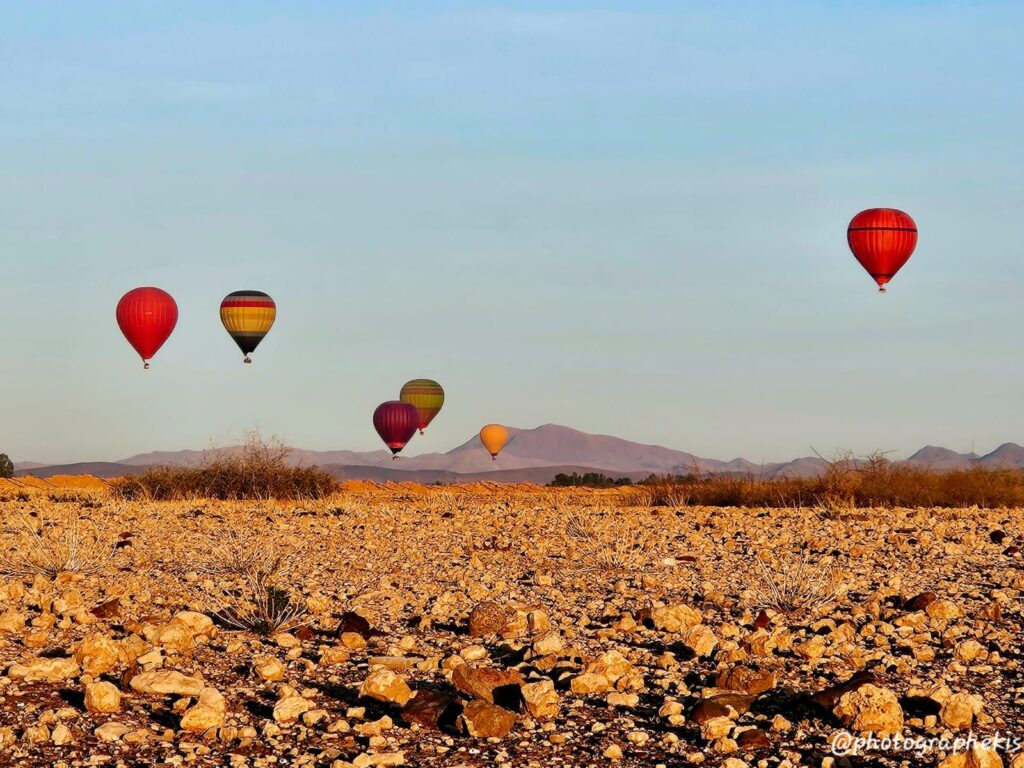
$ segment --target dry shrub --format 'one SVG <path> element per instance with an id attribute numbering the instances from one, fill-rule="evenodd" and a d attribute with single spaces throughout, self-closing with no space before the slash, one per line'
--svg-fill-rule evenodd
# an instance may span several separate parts
<path id="1" fill-rule="evenodd" d="M 564 516 L 566 537 L 575 543 L 580 564 L 587 570 L 600 571 L 610 573 L 642 570 L 649 566 L 664 545 L 664 537 L 659 529 L 642 520 L 631 519 L 625 515 L 605 514 L 595 511 L 584 512 L 573 509 Z"/>
<path id="2" fill-rule="evenodd" d="M 684 505 L 726 507 L 818 507 L 828 516 L 841 516 L 844 512 L 857 507 L 1015 508 L 1024 506 L 1024 470 L 975 468 L 941 472 L 889 461 L 878 453 L 863 459 L 844 457 L 831 461 L 820 476 L 812 478 L 766 478 L 742 475 L 692 475 L 673 477 L 652 477 L 623 496 L 625 505 L 674 506 Z"/>
<path id="3" fill-rule="evenodd" d="M 116 479 L 111 483 L 115 494 L 127 500 L 147 499 L 159 501 L 207 498 L 226 500 L 306 500 L 323 498 L 337 491 L 338 483 L 330 474 L 317 467 L 309 466 L 298 467 L 288 465 L 287 460 L 290 449 L 277 440 L 265 440 L 256 433 L 250 433 L 239 451 L 214 451 L 197 467 L 160 466 L 147 468 L 141 475 Z"/>
<path id="4" fill-rule="evenodd" d="M 252 532 L 230 530 L 220 534 L 199 536 L 198 551 L 186 567 L 208 577 L 198 584 L 203 601 L 213 616 L 226 628 L 266 636 L 296 628 L 302 624 L 306 614 L 305 604 L 288 587 L 290 568 L 296 560 L 295 553 L 267 536 Z M 211 576 L 219 577 L 216 581 Z"/>
<path id="5" fill-rule="evenodd" d="M 62 573 L 96 573 L 107 563 L 115 550 L 115 540 L 105 535 L 90 521 L 81 519 L 75 511 L 35 511 L 28 513 L 16 512 L 11 519 L 12 527 L 4 531 L 4 545 L 0 555 L 0 574 L 8 576 L 42 575 L 53 578 Z"/>
<path id="6" fill-rule="evenodd" d="M 807 617 L 817 615 L 836 603 L 841 596 L 843 587 L 836 565 L 830 558 L 818 555 L 808 546 L 804 545 L 794 552 L 784 553 L 760 554 L 754 557 L 755 569 L 749 576 L 748 588 L 752 593 L 755 607 L 774 610 L 779 613 L 794 617 Z"/>

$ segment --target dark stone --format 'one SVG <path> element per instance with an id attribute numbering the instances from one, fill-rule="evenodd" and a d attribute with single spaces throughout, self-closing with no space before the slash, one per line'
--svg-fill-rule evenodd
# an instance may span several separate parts
<path id="1" fill-rule="evenodd" d="M 711 699 L 704 699 L 697 703 L 690 713 L 689 719 L 696 723 L 701 725 L 710 720 L 717 717 L 729 717 L 729 711 L 724 705 L 716 702 Z"/>
<path id="2" fill-rule="evenodd" d="M 719 694 L 708 699 L 717 704 L 734 709 L 740 715 L 744 714 L 749 711 L 757 696 L 750 695 L 734 694 Z"/>
<path id="3" fill-rule="evenodd" d="M 515 670 L 504 670 L 492 668 L 474 668 L 464 664 L 457 667 L 453 672 L 452 683 L 460 691 L 473 698 L 496 704 L 510 710 L 519 711 L 522 705 L 522 694 L 520 686 L 524 681 L 521 674 Z"/>
<path id="4" fill-rule="evenodd" d="M 907 611 L 923 611 L 932 603 L 938 599 L 936 593 L 930 591 L 921 593 L 908 600 L 904 606 Z"/>
<path id="5" fill-rule="evenodd" d="M 754 750 L 771 748 L 772 744 L 767 734 L 762 730 L 758 728 L 754 728 L 743 731 L 739 734 L 736 740 L 738 745 L 741 750 L 747 749 Z"/>
<path id="6" fill-rule="evenodd" d="M 418 690 L 416 694 L 401 711 L 401 717 L 409 723 L 417 723 L 423 727 L 437 730 L 452 731 L 455 727 L 456 722 L 462 711 L 462 707 L 454 694 L 444 692 L 424 690 Z"/>
<path id="7" fill-rule="evenodd" d="M 338 636 L 346 632 L 353 632 L 359 634 L 365 639 L 369 639 L 374 633 L 367 619 L 360 615 L 354 612 L 346 612 L 342 615 L 337 632 Z"/>
<path id="8" fill-rule="evenodd" d="M 119 616 L 119 607 L 120 597 L 115 597 L 92 608 L 90 612 L 93 616 L 102 619 L 107 619 Z"/>

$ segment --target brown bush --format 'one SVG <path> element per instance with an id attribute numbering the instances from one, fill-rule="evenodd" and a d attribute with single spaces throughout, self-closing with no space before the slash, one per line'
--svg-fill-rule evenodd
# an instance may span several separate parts
<path id="1" fill-rule="evenodd" d="M 265 441 L 256 433 L 250 434 L 240 450 L 214 452 L 199 467 L 158 466 L 147 468 L 141 475 L 116 479 L 111 483 L 114 493 L 123 499 L 178 500 L 205 498 L 225 500 L 296 500 L 319 499 L 330 495 L 337 490 L 337 481 L 328 473 L 317 467 L 310 466 L 298 467 L 288 465 L 286 461 L 289 449 L 276 440 Z"/>
<path id="2" fill-rule="evenodd" d="M 668 477 L 651 477 L 625 498 L 641 504 L 653 506 L 680 506 L 686 504 L 701 506 L 770 507 L 812 506 L 822 508 L 831 513 L 854 507 L 932 507 L 957 508 L 974 506 L 992 508 L 1012 508 L 1024 506 L 1024 470 L 974 468 L 942 472 L 887 461 L 879 453 L 862 460 L 846 457 L 833 461 L 820 477 L 801 479 L 727 475 Z"/>

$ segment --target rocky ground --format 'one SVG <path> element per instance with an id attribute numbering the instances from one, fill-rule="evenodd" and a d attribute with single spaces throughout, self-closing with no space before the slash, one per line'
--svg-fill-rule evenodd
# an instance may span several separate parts
<path id="1" fill-rule="evenodd" d="M 1024 766 L 1024 757 L 980 744 L 955 753 L 951 745 L 907 751 L 872 744 L 851 756 L 849 737 L 870 734 L 918 739 L 1024 737 L 1022 511 L 646 508 L 627 492 L 579 492 L 484 485 L 437 489 L 352 483 L 337 497 L 318 503 L 123 503 L 97 488 L 55 486 L 0 488 L 1 570 L 0 587 L 0 765 L 374 766 L 824 766 L 865 765 Z M 68 563 L 78 572 L 53 573 Z"/>

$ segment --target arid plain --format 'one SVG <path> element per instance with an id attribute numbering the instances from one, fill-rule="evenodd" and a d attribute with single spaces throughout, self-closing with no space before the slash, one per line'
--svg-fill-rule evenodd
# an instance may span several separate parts
<path id="1" fill-rule="evenodd" d="M 982 744 L 984 737 L 1024 738 L 1022 511 L 998 509 L 769 509 L 655 505 L 643 488 L 594 491 L 483 484 L 436 488 L 407 484 L 345 483 L 338 494 L 313 502 L 123 501 L 95 478 L 22 479 L 0 485 L 0 763 L 21 766 L 372 766 L 792 766 L 867 765 L 1024 766 L 1024 754 Z M 866 734 L 903 736 L 922 746 L 914 752 L 864 747 L 858 756 L 851 738 Z M 972 736 L 979 742 L 956 754 L 937 740 Z"/>

